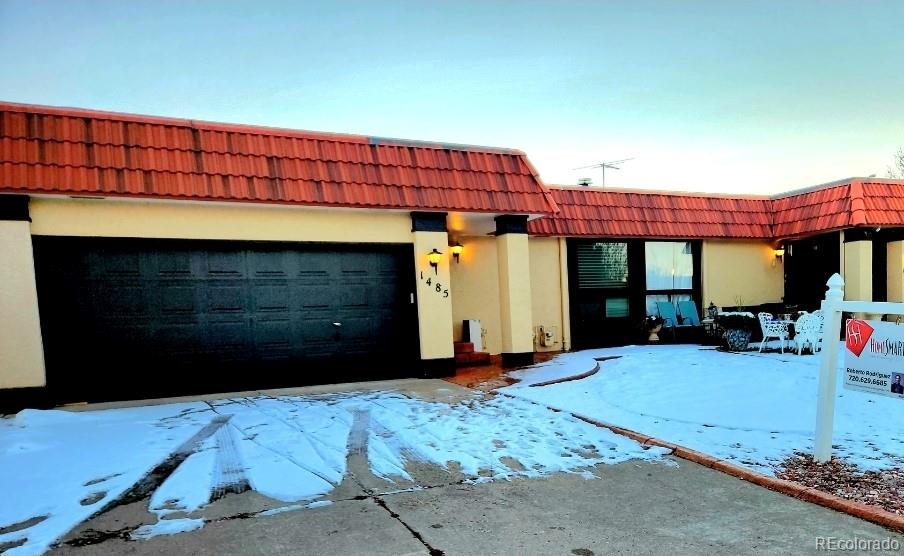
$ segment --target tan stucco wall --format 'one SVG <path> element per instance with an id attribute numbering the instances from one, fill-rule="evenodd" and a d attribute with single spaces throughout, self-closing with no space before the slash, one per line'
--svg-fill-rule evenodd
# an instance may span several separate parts
<path id="1" fill-rule="evenodd" d="M 480 319 L 482 328 L 486 331 L 484 350 L 494 355 L 502 352 L 499 292 L 499 277 L 496 241 L 494 237 L 462 237 L 463 250 L 459 263 L 451 262 L 454 336 L 457 342 L 462 338 L 461 324 L 464 319 Z"/>
<path id="2" fill-rule="evenodd" d="M 855 241 L 843 244 L 843 276 L 845 284 L 844 291 L 846 300 L 855 300 L 872 301 L 872 241 Z"/>
<path id="3" fill-rule="evenodd" d="M 32 219 L 32 234 L 37 235 L 241 240 L 352 242 L 365 243 L 408 243 L 412 242 L 410 214 L 380 211 L 311 209 L 267 205 L 166 202 L 33 198 L 29 207 Z"/>
<path id="4" fill-rule="evenodd" d="M 711 301 L 720 307 L 736 305 L 739 297 L 742 305 L 755 305 L 772 302 L 780 302 L 784 294 L 784 275 L 783 262 L 776 258 L 772 247 L 768 242 L 725 240 L 704 240 L 702 247 L 702 295 L 704 307 L 699 308 L 702 313 Z"/>
<path id="5" fill-rule="evenodd" d="M 887 243 L 887 299 L 891 302 L 900 302 L 904 301 L 904 241 L 892 241 Z"/>
<path id="6" fill-rule="evenodd" d="M 16 221 L 0 221 L 0 252 L 2 259 L 0 266 L 0 388 L 10 388 L 43 386 L 46 381 L 35 278 L 34 262 L 29 222 Z"/>
<path id="7" fill-rule="evenodd" d="M 421 359 L 441 359 L 454 357 L 452 314 L 452 301 L 455 295 L 450 285 L 450 256 L 448 246 L 448 236 L 446 232 L 414 232 L 415 271 L 417 275 L 417 301 Z M 444 253 L 436 270 L 430 265 L 426 255 L 434 249 Z"/>
<path id="8" fill-rule="evenodd" d="M 554 327 L 557 342 L 552 346 L 541 346 L 539 334 L 536 339 L 535 351 L 555 351 L 563 349 L 563 336 L 565 332 L 563 325 L 563 306 L 561 261 L 560 244 L 560 238 L 533 237 L 529 239 L 530 257 L 530 284 L 532 301 L 531 305 L 534 331 L 538 332 L 539 326 Z M 565 276 L 567 281 L 567 272 Z"/>
<path id="9" fill-rule="evenodd" d="M 530 255 L 528 234 L 508 233 L 496 236 L 499 277 L 500 316 L 502 339 L 502 352 L 516 354 L 534 352 L 534 334 L 533 330 L 531 285 L 530 278 Z"/>

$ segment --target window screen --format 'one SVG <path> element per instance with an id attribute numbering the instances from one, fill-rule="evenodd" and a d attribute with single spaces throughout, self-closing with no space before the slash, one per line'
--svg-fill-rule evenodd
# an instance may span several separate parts
<path id="1" fill-rule="evenodd" d="M 627 286 L 628 265 L 627 260 L 627 243 L 619 242 L 599 242 L 595 243 L 582 243 L 578 245 L 577 252 L 578 280 L 580 288 L 622 288 Z"/>

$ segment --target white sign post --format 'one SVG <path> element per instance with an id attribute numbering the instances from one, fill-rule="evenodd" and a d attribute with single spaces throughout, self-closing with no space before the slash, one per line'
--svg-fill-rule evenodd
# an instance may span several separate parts
<path id="1" fill-rule="evenodd" d="M 814 458 L 819 463 L 827 462 L 831 457 L 831 451 L 836 390 L 837 349 L 838 349 L 841 319 L 841 310 L 837 308 L 843 299 L 843 292 L 844 282 L 840 274 L 835 273 L 827 282 L 828 290 L 821 307 L 824 313 L 825 321 L 822 341 L 823 351 L 820 363 Z"/>
<path id="2" fill-rule="evenodd" d="M 896 376 L 904 384 L 904 326 L 878 321 L 850 320 L 847 326 L 845 348 L 845 388 L 885 395 L 904 398 L 904 390 L 893 386 Z M 837 272 L 827 282 L 828 289 L 822 308 L 826 319 L 822 339 L 823 350 L 821 359 L 818 389 L 814 458 L 817 463 L 824 463 L 830 460 L 831 455 L 838 358 L 838 351 L 842 311 L 886 315 L 904 315 L 904 303 L 844 301 L 844 281 Z"/>

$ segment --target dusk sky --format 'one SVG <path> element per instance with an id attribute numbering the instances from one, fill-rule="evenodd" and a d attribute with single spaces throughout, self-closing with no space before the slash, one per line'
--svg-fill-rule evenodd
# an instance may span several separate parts
<path id="1" fill-rule="evenodd" d="M 852 176 L 885 175 L 895 151 L 904 144 L 904 1 L 691 2 L 334 2 L 0 1 L 0 100 L 338 132 L 509 147 L 525 150 L 547 183 L 573 184 L 582 176 L 600 182 L 600 171 L 571 169 L 603 161 L 635 157 L 619 171 L 607 173 L 607 186 L 767 194 Z"/>

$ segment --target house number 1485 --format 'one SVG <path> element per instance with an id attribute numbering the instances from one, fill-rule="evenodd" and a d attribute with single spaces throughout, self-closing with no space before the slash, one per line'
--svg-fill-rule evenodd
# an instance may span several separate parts
<path id="1" fill-rule="evenodd" d="M 442 284 L 431 277 L 427 275 L 426 279 L 423 271 L 420 271 L 420 277 L 422 281 L 424 281 L 427 286 L 437 293 L 442 295 L 443 298 L 449 298 L 449 291 L 447 288 L 443 288 Z"/>

